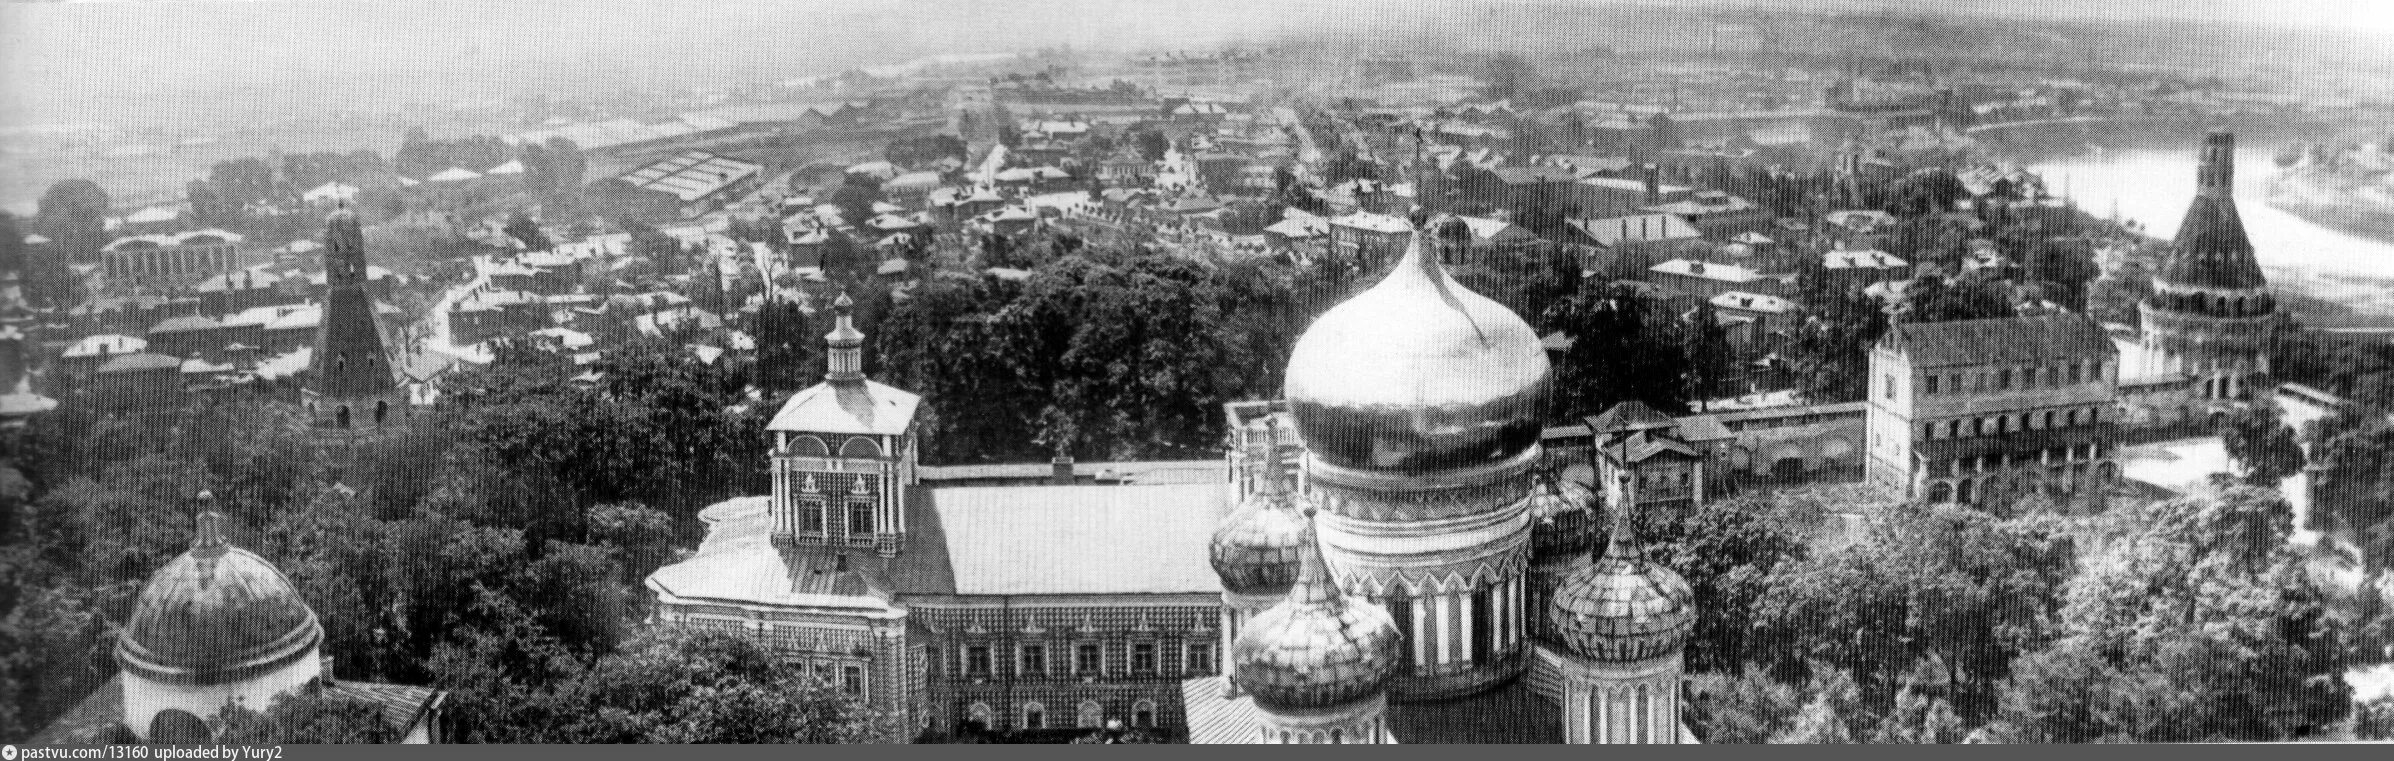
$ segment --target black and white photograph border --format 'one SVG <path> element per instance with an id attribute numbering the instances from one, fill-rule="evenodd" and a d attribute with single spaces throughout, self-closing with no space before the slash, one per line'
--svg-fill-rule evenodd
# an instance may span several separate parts
<path id="1" fill-rule="evenodd" d="M 0 758 L 272 760 L 316 744 L 1855 744 L 2376 743 L 2394 737 L 2394 45 L 2394 6 L 2362 1 L 1760 0 L 637 2 L 633 0 L 16 0 L 0 3 Z"/>

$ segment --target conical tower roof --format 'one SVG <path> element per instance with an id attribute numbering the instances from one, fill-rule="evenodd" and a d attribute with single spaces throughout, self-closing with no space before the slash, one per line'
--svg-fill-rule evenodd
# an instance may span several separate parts
<path id="1" fill-rule="evenodd" d="M 2267 285 L 2233 198 L 2234 143 L 2233 134 L 2215 130 L 2207 135 L 2199 155 L 2197 194 L 2181 224 L 2170 253 L 2157 276 L 2162 282 L 2176 285 L 2237 290 L 2260 288 Z"/>

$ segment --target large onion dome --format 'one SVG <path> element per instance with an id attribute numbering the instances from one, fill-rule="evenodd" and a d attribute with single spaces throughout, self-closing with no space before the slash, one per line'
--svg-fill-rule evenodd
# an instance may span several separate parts
<path id="1" fill-rule="evenodd" d="M 1256 490 L 1216 529 L 1209 545 L 1209 558 L 1226 591 L 1246 595 L 1282 595 L 1295 583 L 1301 563 L 1301 548 L 1307 540 L 1308 522 L 1296 507 L 1303 498 L 1286 487 L 1286 472 L 1278 445 L 1269 443 L 1263 449 L 1262 471 L 1265 475 L 1257 481 Z"/>
<path id="2" fill-rule="evenodd" d="M 1533 524 L 1531 540 L 1533 555 L 1541 558 L 1587 553 L 1594 549 L 1597 498 L 1593 490 L 1549 468 L 1536 474 L 1530 494 L 1524 501 Z"/>
<path id="3" fill-rule="evenodd" d="M 1551 367 L 1535 330 L 1507 308 L 1460 285 L 1445 271 L 1431 245 L 1431 237 L 1461 222 L 1443 215 L 1416 232 L 1404 256 L 1379 284 L 1321 315 L 1294 345 L 1283 388 L 1301 437 L 1317 460 L 1353 469 L 1416 472 L 1501 462 L 1533 447 L 1539 439 L 1551 380 Z"/>
<path id="4" fill-rule="evenodd" d="M 1561 584 L 1553 594 L 1548 611 L 1551 633 L 1561 644 L 1582 657 L 1613 662 L 1636 661 L 1668 654 L 1682 648 L 1693 626 L 1695 613 L 1692 588 L 1681 575 L 1647 558 L 1622 510 L 1616 510 L 1610 538 L 1602 556 L 1591 566 L 1579 570 Z"/>
<path id="5" fill-rule="evenodd" d="M 266 673 L 311 656 L 324 635 L 316 615 L 285 576 L 269 562 L 250 552 L 229 546 L 221 530 L 222 515 L 210 512 L 200 515 L 197 535 L 191 548 L 154 574 L 141 592 L 114 649 L 118 662 L 127 670 L 153 680 L 181 684 L 222 684 Z"/>
<path id="6" fill-rule="evenodd" d="M 1237 685 L 1251 694 L 1258 705 L 1268 709 L 1337 706 L 1379 694 L 1400 669 L 1401 635 L 1389 613 L 1378 604 L 1346 598 L 1338 589 L 1323 560 L 1308 509 L 1300 544 L 1300 573 L 1285 600 L 1252 619 L 1232 644 L 1231 655 Z"/>

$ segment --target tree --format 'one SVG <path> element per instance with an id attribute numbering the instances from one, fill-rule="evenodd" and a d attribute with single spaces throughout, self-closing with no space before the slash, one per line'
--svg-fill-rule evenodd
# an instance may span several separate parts
<path id="1" fill-rule="evenodd" d="M 1915 278 L 1905 290 L 1904 301 L 1895 318 L 1895 322 L 1922 323 L 2012 317 L 2016 315 L 2011 289 L 2006 283 L 1983 277 L 1966 275 L 1952 278 L 1925 276 Z"/>
<path id="2" fill-rule="evenodd" d="M 790 661 L 741 635 L 653 626 L 638 633 L 619 650 L 581 666 L 551 649 L 531 661 L 540 674 L 531 679 L 510 679 L 502 658 L 477 659 L 509 649 L 497 635 L 482 636 L 472 650 L 452 648 L 443 658 L 443 686 L 453 691 L 452 710 L 462 717 L 462 738 L 469 742 L 558 743 L 856 743 L 882 740 L 892 728 L 887 718 L 840 689 L 804 673 L 802 663 Z"/>
<path id="3" fill-rule="evenodd" d="M 1799 499 L 1782 493 L 1766 498 L 1743 496 L 1712 500 L 1682 515 L 1653 510 L 1638 513 L 1639 533 L 1651 558 L 1683 575 L 1702 602 L 1685 654 L 1692 670 L 1735 674 L 1744 672 L 1748 663 L 1768 661 L 1785 649 L 1758 630 L 1758 610 L 1775 574 L 1783 567 L 1801 560 L 1806 553 L 1803 537 L 1793 529 L 1799 513 L 1815 506 L 1797 504 Z"/>
<path id="4" fill-rule="evenodd" d="M 2238 465 L 2245 483 L 2263 486 L 2274 486 L 2302 470 L 2305 457 L 2293 428 L 2281 422 L 2276 405 L 2259 404 L 2245 407 L 2225 420 L 2220 432 L 2226 452 Z"/>
<path id="5" fill-rule="evenodd" d="M 217 162 L 211 169 L 209 182 L 223 202 L 236 209 L 245 209 L 248 205 L 265 203 L 273 199 L 276 186 L 274 169 L 263 160 L 253 157 Z"/>
<path id="6" fill-rule="evenodd" d="M 318 744 L 384 744 L 397 742 L 401 737 L 384 715 L 380 705 L 368 700 L 339 694 L 312 686 L 277 695 L 263 714 L 238 705 L 228 705 L 217 717 L 219 742 L 248 745 Z"/>
<path id="7" fill-rule="evenodd" d="M 1793 688 L 1773 680 L 1756 670 L 1736 675 L 1698 672 L 1689 677 L 1689 689 L 1694 701 L 1685 711 L 1692 728 L 1707 744 L 1720 745 L 1763 744 L 1787 731 L 1805 706 L 1801 695 Z"/>
<path id="8" fill-rule="evenodd" d="M 2377 589 L 2394 553 L 2394 424 L 2388 424 L 2382 414 L 2367 410 L 2347 410 L 2320 422 L 2320 443 L 2314 445 L 2318 470 L 2312 503 L 2314 520 L 2324 529 L 2357 545 L 2362 562 L 2363 588 Z"/>
<path id="9" fill-rule="evenodd" d="M 61 180 L 50 186 L 38 203 L 31 230 L 51 239 L 68 260 L 85 261 L 96 257 L 99 250 L 111 237 L 104 227 L 111 203 L 109 196 L 96 183 L 82 179 Z"/>
<path id="10" fill-rule="evenodd" d="M 1569 417 L 1597 414 L 1620 402 L 1637 400 L 1669 415 L 1688 410 L 1688 364 L 1679 322 L 1626 284 L 1598 282 L 1585 285 L 1580 292 L 1557 302 L 1540 320 L 1547 330 L 1561 332 L 1574 343 L 1561 357 L 1556 370 L 1558 411 Z"/>
<path id="11" fill-rule="evenodd" d="M 1163 160 L 1171 148 L 1170 140 L 1160 132 L 1153 129 L 1141 129 L 1132 133 L 1132 143 L 1141 158 L 1151 162 Z"/>
<path id="12" fill-rule="evenodd" d="M 1683 349 L 1688 359 L 1689 397 L 1698 401 L 1710 399 L 1724 391 L 1724 384 L 1734 376 L 1736 358 L 1728 341 L 1726 328 L 1722 326 L 1711 302 L 1707 300 L 1699 303 L 1684 332 L 1686 344 Z"/>
<path id="13" fill-rule="evenodd" d="M 2001 697 L 2001 721 L 2028 742 L 2179 742 L 2205 740 L 2277 741 L 2289 739 L 2343 718 L 2349 712 L 2351 691 L 2342 678 L 2340 635 L 2327 616 L 2322 592 L 2311 581 L 2301 555 L 2285 543 L 2292 528 L 2291 511 L 2269 490 L 2239 486 L 2214 495 L 2148 503 L 2109 515 L 2102 548 L 2068 584 L 2061 617 L 2065 634 L 2050 647 L 2021 657 Z"/>
<path id="14" fill-rule="evenodd" d="M 538 223 L 519 211 L 510 214 L 501 231 L 525 245 L 527 251 L 547 251 L 551 246 L 551 242 Z"/>
<path id="15" fill-rule="evenodd" d="M 614 562 L 622 569 L 622 581 L 628 584 L 637 584 L 671 559 L 674 534 L 671 515 L 636 503 L 598 505 L 590 510 L 590 539 L 598 546 L 611 551 Z"/>
<path id="16" fill-rule="evenodd" d="M 1813 301 L 1816 310 L 1796 331 L 1787 354 L 1799 393 L 1812 403 L 1831 403 L 1863 400 L 1867 389 L 1869 352 L 1888 327 L 1888 318 L 1874 298 L 1859 292 L 1848 292 Z"/>
<path id="17" fill-rule="evenodd" d="M 1956 706 L 1967 716 L 1991 712 L 1997 685 L 2008 676 L 2012 659 L 2049 641 L 2072 565 L 2069 542 L 2056 524 L 2040 517 L 2002 521 L 1977 510 L 1952 506 L 1900 506 L 1871 518 L 1863 541 L 1780 568 L 1757 610 L 1764 634 L 1783 643 L 1781 658 L 1812 658 L 1851 676 L 1867 702 L 1884 707 L 1896 694 L 1904 667 L 1929 659 L 1940 665 Z"/>
<path id="18" fill-rule="evenodd" d="M 1524 92 L 1533 85 L 1536 76 L 1529 63 L 1518 55 L 1511 53 L 1501 53 L 1492 57 L 1486 65 L 1482 95 L 1490 100 L 1501 100 L 1511 98 Z"/>
<path id="19" fill-rule="evenodd" d="M 547 186 L 552 194 L 574 194 L 580 191 L 587 172 L 588 160 L 578 145 L 571 139 L 559 136 L 549 138 L 545 143 L 548 166 Z"/>

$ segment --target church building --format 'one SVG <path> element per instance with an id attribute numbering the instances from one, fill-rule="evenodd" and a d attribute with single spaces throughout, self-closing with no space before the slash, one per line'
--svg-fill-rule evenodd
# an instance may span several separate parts
<path id="1" fill-rule="evenodd" d="M 1323 315 L 1295 345 L 1282 399 L 1230 403 L 1229 477 L 1192 483 L 998 486 L 926 485 L 916 461 L 920 397 L 866 378 L 861 335 L 841 302 L 824 382 L 793 396 L 770 423 L 772 495 L 723 502 L 700 513 L 710 533 L 696 554 L 649 577 L 661 622 L 749 633 L 905 720 L 909 739 L 934 739 L 982 729 L 1065 738 L 1121 722 L 1176 740 L 1206 743 L 1693 742 L 1681 721 L 1680 659 L 1695 608 L 1687 582 L 1644 556 L 1621 521 L 1598 542 L 1593 489 L 1565 478 L 1539 443 L 1553 373 L 1537 336 L 1519 316 L 1458 284 L 1442 267 L 1430 233 L 1419 232 L 1383 282 Z"/>
<path id="2" fill-rule="evenodd" d="M 441 742 L 441 708 L 447 694 L 433 688 L 335 680 L 320 649 L 325 629 L 290 580 L 267 560 L 227 542 L 221 513 L 201 512 L 193 545 L 150 577 L 139 594 L 112 650 L 119 673 L 33 738 L 28 744 L 207 744 L 215 739 L 209 722 L 229 705 L 265 713 L 279 696 L 310 690 L 378 705 L 394 743 L 415 744 Z"/>

